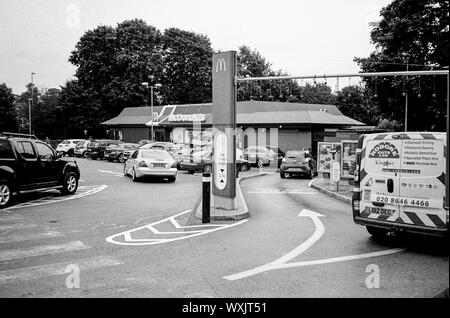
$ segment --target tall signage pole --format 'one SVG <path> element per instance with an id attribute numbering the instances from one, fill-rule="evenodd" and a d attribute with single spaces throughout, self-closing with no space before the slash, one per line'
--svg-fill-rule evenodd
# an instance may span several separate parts
<path id="1" fill-rule="evenodd" d="M 237 60 L 235 51 L 227 51 L 229 52 L 218 53 L 213 55 L 212 71 L 213 92 L 213 104 L 212 113 L 214 146 L 213 151 L 213 165 L 212 192 L 214 196 L 214 205 L 216 209 L 232 210 L 235 209 L 234 199 L 236 195 L 236 147 L 235 143 L 236 113 L 236 89 L 235 85 L 236 69 Z"/>

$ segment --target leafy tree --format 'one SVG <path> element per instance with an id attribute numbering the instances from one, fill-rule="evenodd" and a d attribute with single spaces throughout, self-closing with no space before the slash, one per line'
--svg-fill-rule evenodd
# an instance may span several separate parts
<path id="1" fill-rule="evenodd" d="M 377 49 L 367 58 L 355 58 L 363 72 L 399 71 L 416 70 L 439 69 L 448 64 L 449 48 L 448 44 L 449 32 L 449 2 L 440 0 L 423 0 L 419 1 L 401 0 L 395 0 L 380 11 L 382 19 L 371 32 L 371 39 Z M 372 78 L 366 78 L 365 81 L 372 94 L 378 96 L 379 110 L 385 119 L 404 122 L 406 92 L 408 96 L 408 130 L 445 130 L 445 102 L 447 85 L 445 76 L 424 77 Z"/>
<path id="2" fill-rule="evenodd" d="M 8 87 L 5 83 L 0 84 L 0 131 L 16 131 L 18 127 L 17 128 L 17 123 L 16 118 L 14 114 L 14 104 L 15 98 L 12 92 L 12 89 Z"/>
<path id="3" fill-rule="evenodd" d="M 336 105 L 343 114 L 366 124 L 376 126 L 379 121 L 379 116 L 378 106 L 371 93 L 365 86 L 354 85 L 342 88 L 337 94 L 336 99 Z"/>
<path id="4" fill-rule="evenodd" d="M 209 38 L 207 36 L 174 28 L 165 29 L 162 39 L 163 45 L 163 75 L 161 79 L 161 94 L 163 98 L 163 102 L 169 104 L 200 103 L 211 102 L 212 81 L 211 72 L 212 56 L 213 52 Z"/>

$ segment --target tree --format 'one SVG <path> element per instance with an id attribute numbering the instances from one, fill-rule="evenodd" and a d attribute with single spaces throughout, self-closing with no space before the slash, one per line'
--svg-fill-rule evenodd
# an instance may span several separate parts
<path id="1" fill-rule="evenodd" d="M 207 36 L 174 28 L 165 29 L 162 39 L 163 45 L 163 75 L 161 79 L 161 94 L 163 98 L 163 102 L 167 104 L 204 103 L 211 102 L 212 83 L 211 68 L 213 52 L 209 38 Z"/>
<path id="2" fill-rule="evenodd" d="M 5 131 L 16 131 L 18 127 L 17 126 L 17 122 L 14 113 L 15 110 L 14 105 L 15 98 L 12 92 L 12 89 L 8 87 L 5 83 L 0 84 L 0 132 Z"/>
<path id="3" fill-rule="evenodd" d="M 377 49 L 367 58 L 354 58 L 364 72 L 405 71 L 407 67 L 411 70 L 439 69 L 448 64 L 449 48 L 448 44 L 449 32 L 449 2 L 440 0 L 423 0 L 419 1 L 401 0 L 395 0 L 380 11 L 382 19 L 371 32 L 371 39 Z M 445 77 L 441 76 L 436 77 L 382 78 L 368 78 L 364 80 L 372 94 L 378 96 L 379 111 L 385 119 L 392 120 L 403 123 L 405 114 L 405 103 L 406 93 L 408 93 L 408 130 L 445 130 L 445 102 L 447 85 Z"/>
<path id="4" fill-rule="evenodd" d="M 336 105 L 343 114 L 368 125 L 373 125 L 375 126 L 379 123 L 380 115 L 378 110 L 378 106 L 371 93 L 365 86 L 354 85 L 342 88 L 337 94 L 336 99 Z"/>
<path id="5" fill-rule="evenodd" d="M 141 20 L 130 20 L 118 24 L 116 28 L 105 26 L 100 26 L 85 33 L 77 44 L 69 59 L 77 68 L 75 75 L 79 79 L 77 83 L 87 95 L 89 103 L 100 105 L 102 109 L 101 115 L 107 116 L 96 119 L 102 121 L 112 116 L 116 116 L 124 107 L 142 106 L 145 102 L 145 97 L 147 93 L 140 83 L 147 82 L 153 84 L 159 81 L 163 68 L 161 50 L 161 32 L 154 27 Z"/>

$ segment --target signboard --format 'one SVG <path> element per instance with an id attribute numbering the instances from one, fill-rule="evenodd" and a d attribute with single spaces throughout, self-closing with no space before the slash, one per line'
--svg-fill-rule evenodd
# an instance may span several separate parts
<path id="1" fill-rule="evenodd" d="M 193 122 L 197 121 L 200 122 L 205 121 L 206 117 L 206 115 L 204 114 L 190 114 L 186 115 L 180 114 L 173 115 L 175 114 L 172 114 L 168 116 L 168 121 L 177 122 Z"/>
<path id="2" fill-rule="evenodd" d="M 331 164 L 333 159 L 339 161 L 340 159 L 341 143 L 335 142 L 318 142 L 318 150 L 317 171 L 324 173 L 331 173 Z"/>
<path id="3" fill-rule="evenodd" d="M 341 165 L 341 177 L 344 178 L 353 179 L 355 174 L 356 164 L 356 155 L 357 141 L 345 141 L 345 140 L 340 143 L 342 143 L 341 150 L 342 148 Z"/>
<path id="4" fill-rule="evenodd" d="M 220 181 L 220 177 L 225 177 L 224 184 L 217 185 L 214 181 L 212 188 L 213 195 L 224 199 L 214 200 L 216 207 L 227 209 L 234 209 L 234 199 L 236 195 L 236 155 L 235 138 L 234 133 L 236 125 L 236 93 L 235 82 L 237 58 L 235 51 L 230 51 L 213 54 L 212 65 L 213 100 L 212 113 L 212 122 L 213 124 L 212 135 L 219 138 L 219 141 L 213 140 L 214 144 L 226 142 L 222 149 L 213 149 L 215 159 L 217 155 L 217 150 L 220 152 L 226 151 L 226 156 L 224 153 L 225 162 L 219 158 L 213 161 L 213 178 Z M 226 169 L 223 168 L 226 164 Z M 224 170 L 225 174 L 221 171 Z"/>
<path id="5" fill-rule="evenodd" d="M 334 163 L 333 161 L 331 175 L 333 181 L 337 183 L 338 182 L 340 181 L 341 177 L 341 171 L 339 162 L 335 161 Z"/>
<path id="6" fill-rule="evenodd" d="M 220 131 L 215 134 L 214 140 L 214 163 L 215 161 L 213 176 L 214 174 L 214 181 L 216 188 L 220 190 L 224 190 L 227 184 L 227 142 L 227 138 L 224 132 Z"/>

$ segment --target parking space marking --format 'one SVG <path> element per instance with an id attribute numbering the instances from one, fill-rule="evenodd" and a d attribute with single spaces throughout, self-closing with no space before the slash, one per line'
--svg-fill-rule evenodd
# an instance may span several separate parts
<path id="1" fill-rule="evenodd" d="M 232 224 L 208 224 L 185 226 L 180 225 L 176 219 L 178 217 L 191 212 L 191 210 L 187 210 L 174 215 L 141 227 L 119 233 L 106 238 L 106 241 L 112 244 L 134 246 L 145 245 L 153 245 L 171 242 L 190 238 L 229 228 L 245 223 L 248 220 L 242 220 Z M 141 230 L 149 230 L 151 235 L 160 236 L 157 238 L 133 238 L 131 234 Z M 164 231 L 160 231 L 154 227 L 159 224 L 171 225 L 174 230 Z M 173 231 L 179 229 L 184 231 Z M 176 235 L 176 238 L 171 236 Z"/>
<path id="2" fill-rule="evenodd" d="M 3 271 L 0 272 L 0 284 L 2 284 L 19 281 L 27 281 L 33 279 L 37 279 L 55 275 L 67 275 L 66 269 L 68 265 L 75 264 L 79 266 L 80 270 L 89 270 L 101 268 L 109 266 L 121 265 L 123 263 L 118 260 L 109 256 L 101 256 L 69 262 L 44 265 Z"/>
<path id="3" fill-rule="evenodd" d="M 91 195 L 99 192 L 107 188 L 107 185 L 94 185 L 90 186 L 80 186 L 77 193 L 73 195 L 64 196 L 56 195 L 52 195 L 41 198 L 27 202 L 20 203 L 10 207 L 6 209 L 9 210 L 19 209 L 38 206 L 46 204 L 55 203 L 76 199 Z"/>
<path id="4" fill-rule="evenodd" d="M 102 173 L 111 174 L 116 177 L 124 177 L 123 172 L 118 172 L 107 170 L 103 170 L 99 169 L 98 172 Z"/>
<path id="5" fill-rule="evenodd" d="M 0 237 L 0 244 L 18 242 L 28 241 L 32 241 L 40 239 L 59 237 L 63 237 L 63 234 L 57 231 L 50 231 L 46 232 L 32 234 L 18 235 L 9 235 L 6 237 Z"/>
<path id="6" fill-rule="evenodd" d="M 37 256 L 44 255 L 69 252 L 74 251 L 92 248 L 80 241 L 74 241 L 66 243 L 51 245 L 46 245 L 38 246 L 30 248 L 23 248 L 15 249 L 0 251 L 0 261 L 6 261 Z"/>

